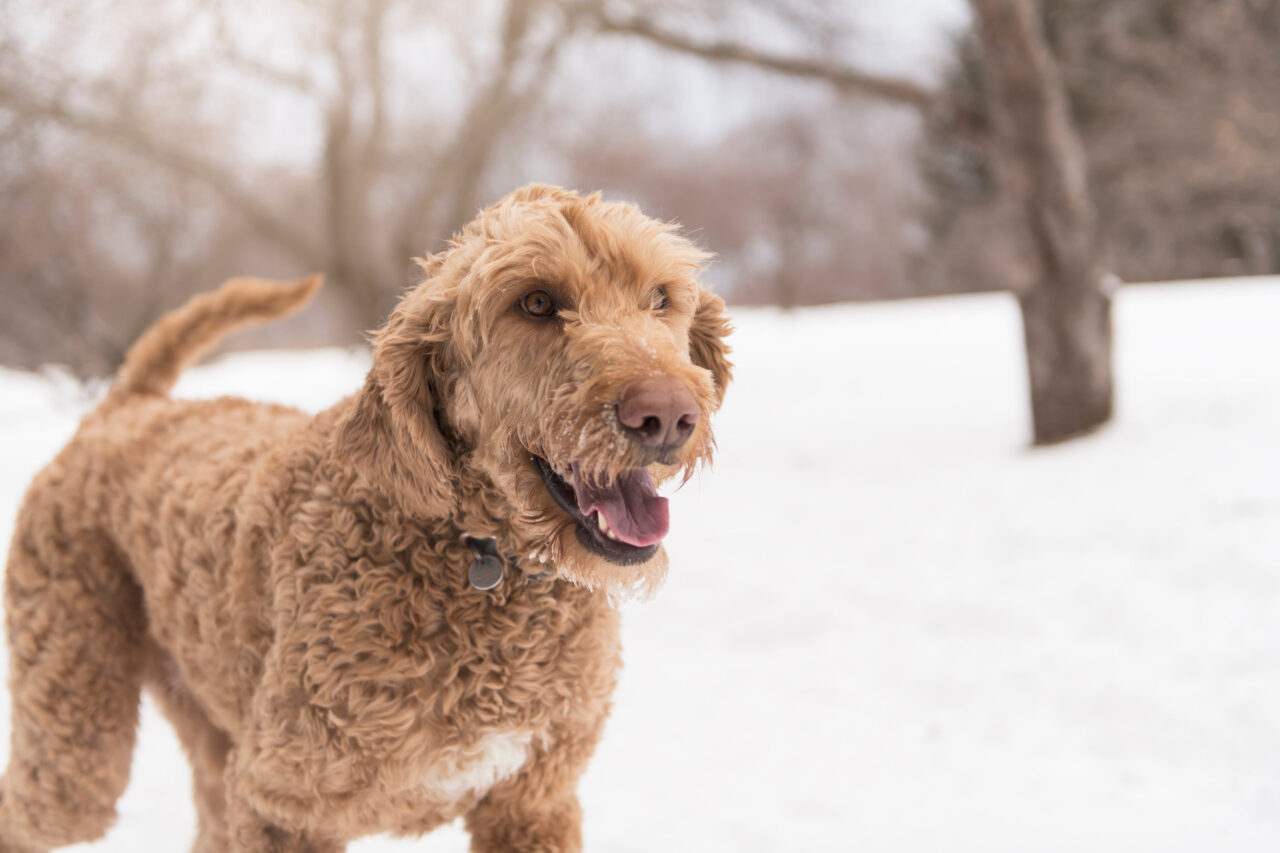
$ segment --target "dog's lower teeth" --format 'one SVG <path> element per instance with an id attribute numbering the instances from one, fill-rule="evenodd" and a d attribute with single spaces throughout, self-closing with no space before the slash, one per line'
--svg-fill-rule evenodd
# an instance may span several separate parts
<path id="1" fill-rule="evenodd" d="M 610 528 L 606 519 L 603 514 L 597 511 L 597 523 L 600 531 L 608 538 L 614 541 L 621 541 L 617 536 Z"/>

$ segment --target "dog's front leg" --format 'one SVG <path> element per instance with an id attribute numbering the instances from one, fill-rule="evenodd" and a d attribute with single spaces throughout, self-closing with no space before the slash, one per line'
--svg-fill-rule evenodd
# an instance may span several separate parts
<path id="1" fill-rule="evenodd" d="M 538 747 L 518 774 L 495 787 L 466 815 L 466 824 L 471 836 L 471 849 L 476 853 L 575 853 L 582 850 L 581 822 L 582 816 L 575 788 L 597 741 L 594 731 L 590 736 L 557 740 L 550 748 Z"/>
<path id="2" fill-rule="evenodd" d="M 476 853 L 576 853 L 582 850 L 581 811 L 575 792 L 570 791 L 535 801 L 528 800 L 518 793 L 507 797 L 505 789 L 501 794 L 493 791 L 468 814 L 466 823 L 471 835 L 471 850 Z"/>
<path id="3" fill-rule="evenodd" d="M 245 791 L 232 788 L 228 792 L 228 816 L 230 848 L 235 853 L 341 853 L 347 848 L 344 842 L 284 827 L 262 816 L 254 806 L 251 798 L 246 796 Z"/>
<path id="4" fill-rule="evenodd" d="M 255 732 L 233 749 L 225 776 L 228 832 L 231 853 L 344 853 L 346 843 L 331 826 L 327 831 L 316 831 L 317 815 L 323 813 L 323 807 L 300 793 L 305 775 L 301 763 L 277 750 L 269 755 L 258 748 L 259 734 Z"/>

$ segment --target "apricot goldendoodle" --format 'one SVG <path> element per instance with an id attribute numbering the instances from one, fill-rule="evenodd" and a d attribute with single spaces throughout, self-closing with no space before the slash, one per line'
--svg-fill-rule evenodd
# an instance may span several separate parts
<path id="1" fill-rule="evenodd" d="M 375 336 L 372 368 L 361 391 L 317 416 L 236 399 L 177 401 L 166 395 L 181 369 L 236 325 L 283 315 L 301 306 L 319 286 L 318 276 L 287 285 L 237 278 L 164 318 L 135 344 L 106 399 L 30 487 L 7 560 L 6 599 L 13 711 L 11 752 L 0 805 L 0 851 L 39 850 L 96 838 L 108 827 L 129 773 L 141 687 L 148 686 L 174 725 L 194 766 L 199 851 L 339 851 L 353 837 L 382 832 L 415 834 L 465 814 L 475 851 L 563 851 L 581 848 L 576 783 L 600 736 L 619 664 L 617 599 L 653 589 L 666 571 L 667 504 L 654 485 L 709 460 L 713 441 L 708 421 L 730 380 L 723 303 L 697 282 L 704 255 L 672 229 L 626 205 L 533 185 L 481 213 L 443 252 L 422 262 L 425 275 Z"/>

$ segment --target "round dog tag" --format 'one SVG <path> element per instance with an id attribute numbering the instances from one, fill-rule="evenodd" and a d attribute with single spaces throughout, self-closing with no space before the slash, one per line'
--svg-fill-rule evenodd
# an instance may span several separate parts
<path id="1" fill-rule="evenodd" d="M 495 556 L 486 554 L 476 556 L 469 569 L 469 579 L 472 586 L 480 590 L 490 590 L 497 586 L 503 578 L 503 565 L 501 560 Z"/>

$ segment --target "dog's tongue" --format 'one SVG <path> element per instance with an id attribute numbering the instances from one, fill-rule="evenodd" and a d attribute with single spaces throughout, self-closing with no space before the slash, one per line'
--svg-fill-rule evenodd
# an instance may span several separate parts
<path id="1" fill-rule="evenodd" d="M 580 512 L 586 517 L 596 510 L 602 515 L 615 535 L 622 541 L 633 546 L 644 547 L 658 542 L 669 532 L 668 500 L 658 495 L 650 474 L 644 469 L 631 469 L 607 486 L 600 486 L 580 476 L 578 463 L 573 463 L 574 486 Z"/>

